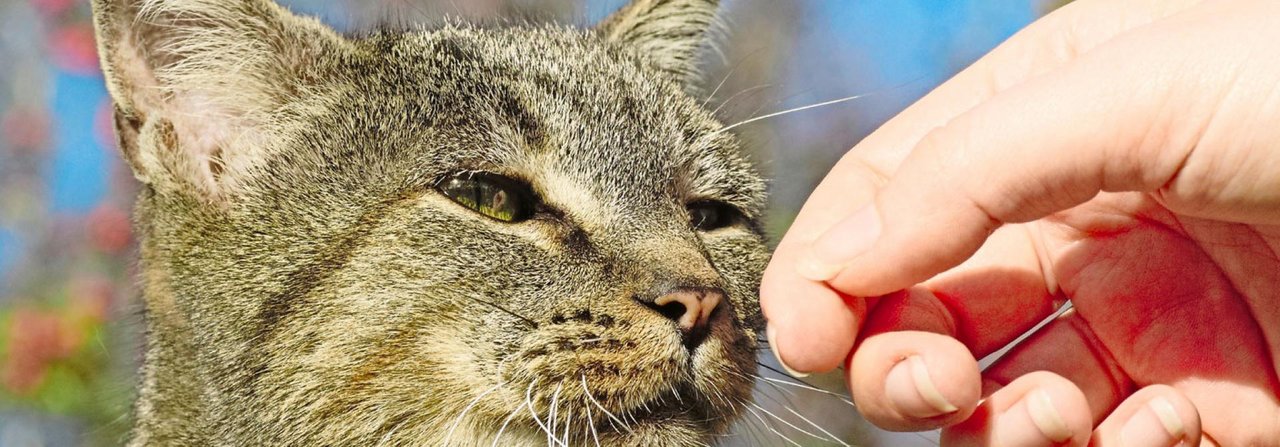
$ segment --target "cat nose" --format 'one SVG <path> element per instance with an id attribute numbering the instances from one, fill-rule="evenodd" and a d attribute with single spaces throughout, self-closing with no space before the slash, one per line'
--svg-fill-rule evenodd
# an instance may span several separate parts
<path id="1" fill-rule="evenodd" d="M 660 313 L 675 321 L 678 327 L 686 334 L 699 330 L 706 326 L 714 310 L 724 299 L 724 292 L 717 288 L 700 288 L 680 288 L 669 291 L 661 295 L 650 304 L 646 303 Z"/>

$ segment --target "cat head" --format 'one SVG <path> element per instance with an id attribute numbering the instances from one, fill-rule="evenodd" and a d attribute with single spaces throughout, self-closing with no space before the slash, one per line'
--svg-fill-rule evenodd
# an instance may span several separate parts
<path id="1" fill-rule="evenodd" d="M 760 315 L 755 294 L 767 255 L 759 221 L 765 187 L 731 135 L 691 94 L 696 57 L 715 15 L 714 0 L 635 0 L 591 30 L 531 25 L 492 29 L 455 24 L 440 29 L 344 36 L 264 0 L 94 0 L 95 21 L 123 157 L 144 186 L 137 208 L 150 336 L 136 436 L 296 444 L 459 444 L 543 442 L 551 430 L 571 444 L 685 445 L 708 442 L 737 418 L 750 396 Z"/>

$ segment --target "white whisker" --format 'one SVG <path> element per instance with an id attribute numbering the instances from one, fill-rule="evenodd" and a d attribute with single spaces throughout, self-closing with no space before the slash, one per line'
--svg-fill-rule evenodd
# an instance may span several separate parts
<path id="1" fill-rule="evenodd" d="M 749 403 L 747 404 L 759 410 L 769 416 L 793 429 L 801 433 L 816 439 L 823 440 L 828 440 L 828 439 L 814 434 L 802 429 L 801 428 L 782 418 L 771 412 L 759 405 L 754 403 Z"/>
<path id="2" fill-rule="evenodd" d="M 389 441 L 396 431 L 397 431 L 410 421 L 413 419 L 406 417 L 404 421 L 402 421 L 394 427 L 386 434 L 382 437 L 377 445 L 380 446 L 385 445 Z"/>
<path id="3" fill-rule="evenodd" d="M 553 394 L 548 416 L 549 421 L 548 422 L 549 427 L 548 434 L 551 438 L 554 438 L 554 433 L 556 432 L 558 411 L 559 395 L 562 390 L 563 384 L 563 380 L 557 387 Z"/>
<path id="4" fill-rule="evenodd" d="M 597 429 L 595 427 L 595 423 L 592 417 L 591 411 L 589 406 L 584 406 L 585 411 L 586 409 L 588 424 L 588 428 L 590 431 L 591 438 L 592 438 L 596 447 L 600 447 Z"/>
<path id="5" fill-rule="evenodd" d="M 785 409 L 815 428 L 837 443 L 845 447 L 852 447 L 850 444 L 846 443 L 825 429 L 789 407 L 783 407 Z"/>
<path id="6" fill-rule="evenodd" d="M 782 380 L 765 377 L 761 376 L 760 378 L 769 382 L 791 386 L 835 397 L 852 407 L 856 408 L 856 404 L 850 400 L 847 396 L 807 385 L 789 382 Z"/>
<path id="7" fill-rule="evenodd" d="M 590 392 L 586 382 L 585 375 L 581 376 L 583 389 L 590 401 L 594 404 L 613 421 L 621 425 L 621 427 L 631 433 L 633 433 L 629 426 L 615 415 L 603 407 L 594 397 Z"/>
<path id="8" fill-rule="evenodd" d="M 572 424 L 573 418 L 572 420 L 573 412 L 571 407 L 568 414 L 565 418 L 565 423 L 563 433 L 563 444 L 568 446 L 570 439 L 570 428 Z"/>
<path id="9" fill-rule="evenodd" d="M 736 64 L 734 67 L 730 69 L 722 79 L 705 99 L 701 107 L 705 109 L 709 103 L 732 75 L 737 68 Z"/>
<path id="10" fill-rule="evenodd" d="M 783 115 L 826 106 L 850 101 L 872 95 L 868 93 L 823 102 L 794 108 L 762 115 L 735 123 L 718 130 L 717 133 L 722 133 L 743 125 L 770 118 Z"/>
<path id="11" fill-rule="evenodd" d="M 534 406 L 532 398 L 532 391 L 537 381 L 533 380 L 530 384 L 526 392 L 526 398 L 525 402 L 530 413 L 535 422 L 546 434 L 550 435 L 550 429 L 541 420 L 538 415 Z M 555 439 L 553 435 L 551 435 L 548 442 L 549 446 L 553 440 L 555 444 L 559 444 L 559 440 Z"/>
<path id="12" fill-rule="evenodd" d="M 746 407 L 747 411 L 748 410 L 760 420 L 764 427 L 782 439 L 788 442 L 788 443 L 797 447 L 801 447 L 801 445 L 796 442 L 788 437 L 784 435 L 780 432 L 774 427 L 757 412 L 752 407 Z"/>
<path id="13" fill-rule="evenodd" d="M 754 381 L 761 380 L 764 384 L 768 385 L 782 394 L 784 399 L 792 397 L 796 397 L 796 393 L 789 389 L 783 388 L 768 380 L 764 377 L 757 374 L 750 378 Z M 789 399 L 787 403 L 790 403 Z"/>
<path id="14" fill-rule="evenodd" d="M 848 396 L 815 387 L 802 383 L 796 383 L 757 375 L 758 378 L 769 383 L 774 383 L 798 388 L 834 397 L 851 407 L 856 408 L 856 404 Z M 823 429 L 789 408 L 787 410 L 807 421 L 816 428 L 830 435 Z M 927 441 L 934 443 L 932 439 L 918 432 L 913 432 L 914 435 Z"/>
<path id="15" fill-rule="evenodd" d="M 461 422 L 469 410 L 475 406 L 487 395 L 503 386 L 507 383 L 505 382 L 498 384 L 483 392 L 470 402 L 463 410 L 451 425 L 449 430 L 444 440 L 443 444 L 448 445 L 448 442 L 453 435 L 457 427 Z"/>
<path id="16" fill-rule="evenodd" d="M 744 89 L 732 95 L 711 112 L 713 116 L 717 115 L 724 107 L 733 102 L 733 100 L 742 95 L 750 93 L 767 88 L 772 87 L 772 84 L 764 84 Z"/>
<path id="17" fill-rule="evenodd" d="M 743 62 L 759 53 L 762 49 L 756 49 L 742 58 L 734 64 L 722 79 L 704 101 L 701 107 L 705 109 L 708 104 L 715 96 L 718 92 L 739 68 Z"/>
<path id="18" fill-rule="evenodd" d="M 497 447 L 500 440 L 504 432 L 510 423 L 515 417 L 522 410 L 521 406 L 517 405 L 515 409 L 504 421 L 495 435 L 494 440 L 491 447 Z"/>

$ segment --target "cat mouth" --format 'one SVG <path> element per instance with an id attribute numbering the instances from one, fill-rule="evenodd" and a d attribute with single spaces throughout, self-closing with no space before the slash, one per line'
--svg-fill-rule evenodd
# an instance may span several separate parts
<path id="1" fill-rule="evenodd" d="M 701 437 L 724 431 L 743 409 L 749 396 L 737 395 L 733 390 L 749 388 L 749 383 L 739 383 L 728 377 L 709 377 L 690 371 L 679 380 L 655 381 L 633 380 L 629 387 L 601 386 L 586 374 L 579 373 L 576 380 L 565 379 L 552 386 L 544 386 L 533 383 L 528 386 L 524 398 L 527 414 L 536 415 L 531 422 L 533 429 L 544 432 L 571 430 L 580 434 L 598 437 L 604 444 L 622 444 L 643 443 L 660 433 L 679 427 L 689 435 Z M 714 384 L 713 388 L 703 389 L 709 384 Z M 610 385 L 621 383 L 610 381 Z"/>
<path id="2" fill-rule="evenodd" d="M 597 401 L 587 400 L 579 411 L 587 417 L 579 417 L 576 427 L 583 432 L 584 437 L 597 438 L 604 444 L 629 444 L 633 442 L 649 440 L 656 431 L 668 431 L 678 426 L 685 430 L 692 430 L 700 436 L 719 431 L 728 425 L 715 422 L 733 418 L 724 414 L 718 415 L 708 407 L 706 402 L 688 394 L 687 385 L 670 393 L 646 401 L 626 410 L 608 410 Z"/>
<path id="3" fill-rule="evenodd" d="M 687 436 L 702 437 L 725 430 L 742 411 L 750 397 L 753 346 L 749 346 L 751 339 L 722 315 L 700 333 L 690 334 L 699 338 L 691 345 L 689 337 L 677 331 L 667 332 L 662 325 L 597 325 L 584 314 L 580 321 L 558 321 L 529 333 L 509 360 L 519 368 L 507 368 L 502 374 L 507 382 L 520 384 L 513 389 L 527 408 L 525 413 L 539 415 L 528 421 L 534 430 L 547 432 L 567 429 L 600 437 L 602 443 L 617 444 L 643 444 L 671 432 L 671 427 L 679 427 Z"/>

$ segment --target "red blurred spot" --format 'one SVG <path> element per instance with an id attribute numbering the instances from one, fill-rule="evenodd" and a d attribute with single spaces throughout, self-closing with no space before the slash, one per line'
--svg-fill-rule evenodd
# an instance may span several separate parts
<path id="1" fill-rule="evenodd" d="M 7 336 L 9 341 L 8 354 L 0 368 L 0 382 L 12 393 L 21 395 L 33 392 L 42 384 L 49 365 L 55 359 L 67 356 L 70 351 L 60 319 L 57 315 L 29 309 L 20 309 L 14 312 Z"/>
<path id="2" fill-rule="evenodd" d="M 48 144 L 50 124 L 48 114 L 29 108 L 14 108 L 0 116 L 0 130 L 3 130 L 3 137 L 8 144 L 16 150 L 30 153 L 34 153 Z"/>
<path id="3" fill-rule="evenodd" d="M 75 4 L 75 0 L 30 0 L 30 4 L 38 11 L 47 16 L 54 16 L 62 14 Z"/>
<path id="4" fill-rule="evenodd" d="M 51 37 L 51 48 L 55 64 L 61 69 L 82 75 L 96 75 L 99 71 L 99 64 L 96 51 L 96 46 L 92 29 L 89 23 L 83 22 L 64 26 L 54 31 Z"/>
<path id="5" fill-rule="evenodd" d="M 88 230 L 91 244 L 97 249 L 110 254 L 117 254 L 129 247 L 131 240 L 130 220 L 127 212 L 113 205 L 103 204 L 94 209 L 88 217 Z"/>

